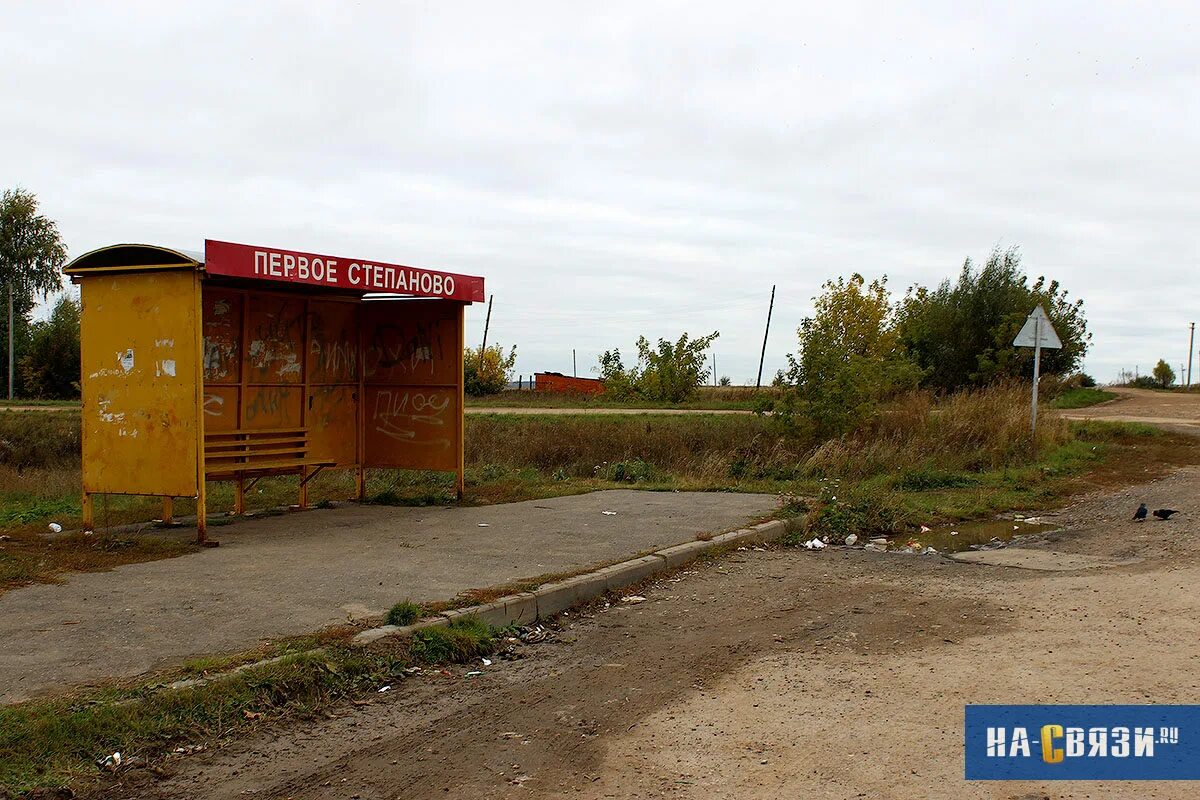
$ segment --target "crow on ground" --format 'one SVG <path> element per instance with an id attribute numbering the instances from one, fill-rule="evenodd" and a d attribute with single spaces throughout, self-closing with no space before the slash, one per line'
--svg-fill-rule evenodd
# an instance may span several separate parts
<path id="1" fill-rule="evenodd" d="M 1174 514 L 1178 513 L 1178 510 L 1168 509 L 1158 509 L 1153 511 L 1153 515 L 1159 519 L 1166 521 Z"/>
<path id="2" fill-rule="evenodd" d="M 1138 522 L 1145 520 L 1149 511 L 1145 503 L 1141 503 L 1133 516 L 1133 521 Z"/>

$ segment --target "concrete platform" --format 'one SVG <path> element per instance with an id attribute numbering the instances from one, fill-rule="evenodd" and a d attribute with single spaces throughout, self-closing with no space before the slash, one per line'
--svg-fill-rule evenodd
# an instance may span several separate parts
<path id="1" fill-rule="evenodd" d="M 548 574 L 586 569 L 695 539 L 698 534 L 730 530 L 774 509 L 775 496 L 725 493 L 665 493 L 616 490 L 584 495 L 476 508 L 353 506 L 241 521 L 211 530 L 221 547 L 174 559 L 124 566 L 110 572 L 73 574 L 64 585 L 35 585 L 0 595 L 0 702 L 15 702 L 41 692 L 107 678 L 133 676 L 199 655 L 246 649 L 271 638 L 309 632 L 328 625 L 380 614 L 398 600 L 431 601 L 453 598 L 463 591 Z"/>

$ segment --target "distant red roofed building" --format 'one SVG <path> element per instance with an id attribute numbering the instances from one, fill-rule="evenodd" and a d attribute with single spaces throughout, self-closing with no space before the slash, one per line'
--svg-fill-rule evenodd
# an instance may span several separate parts
<path id="1" fill-rule="evenodd" d="M 572 394 L 583 394 L 596 395 L 604 392 L 604 384 L 602 380 L 591 378 L 581 378 L 569 376 L 554 372 L 535 373 L 535 390 Z"/>

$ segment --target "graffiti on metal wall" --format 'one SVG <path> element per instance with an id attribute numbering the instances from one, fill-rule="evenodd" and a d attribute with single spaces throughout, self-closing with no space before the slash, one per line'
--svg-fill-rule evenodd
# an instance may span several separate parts
<path id="1" fill-rule="evenodd" d="M 378 389 L 372 414 L 372 424 L 375 431 L 397 441 L 417 445 L 450 448 L 453 426 L 448 423 L 446 411 L 451 408 L 451 398 L 448 394 L 412 390 L 406 388 Z M 441 435 L 430 438 L 421 427 L 435 427 Z"/>
<path id="2" fill-rule="evenodd" d="M 420 374 L 433 376 L 438 362 L 449 357 L 443 341 L 440 320 L 402 325 L 386 323 L 376 327 L 371 342 L 365 347 L 365 373 L 368 378 L 381 374 L 399 376 Z"/>

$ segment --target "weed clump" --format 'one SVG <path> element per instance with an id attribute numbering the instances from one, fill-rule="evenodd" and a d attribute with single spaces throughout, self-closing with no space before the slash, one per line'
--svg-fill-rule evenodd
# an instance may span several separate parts
<path id="1" fill-rule="evenodd" d="M 405 626 L 413 624 L 424 614 L 424 607 L 407 599 L 395 604 L 388 612 L 385 618 L 386 625 Z"/>

